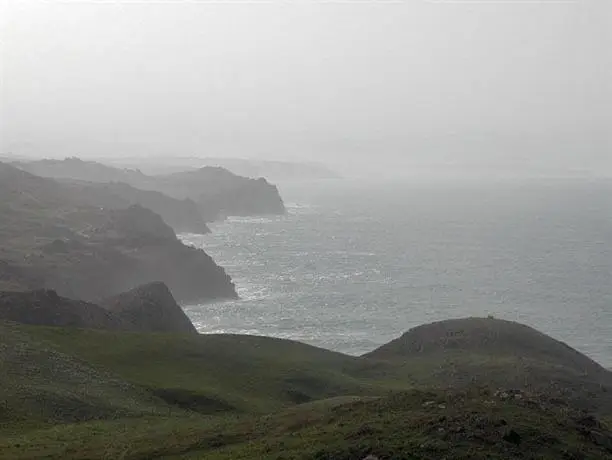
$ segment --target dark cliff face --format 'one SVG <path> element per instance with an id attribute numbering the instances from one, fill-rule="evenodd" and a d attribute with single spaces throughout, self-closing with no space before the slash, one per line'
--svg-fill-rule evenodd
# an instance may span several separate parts
<path id="1" fill-rule="evenodd" d="M 138 287 L 129 291 L 101 301 L 101 306 L 111 312 L 115 317 L 120 318 L 125 328 L 133 331 L 176 332 L 180 333 L 197 334 L 196 329 L 175 300 L 165 284 L 157 282 Z"/>
<path id="2" fill-rule="evenodd" d="M 139 205 L 133 205 L 126 209 L 112 210 L 108 212 L 108 221 L 102 226 L 94 230 L 100 237 L 115 238 L 124 241 L 128 241 L 135 246 L 141 246 L 149 244 L 163 243 L 169 241 L 175 240 L 176 236 L 172 228 L 164 222 L 160 216 L 152 211 Z"/>
<path id="3" fill-rule="evenodd" d="M 176 301 L 165 284 L 160 282 L 156 282 L 134 288 L 128 292 L 103 300 L 100 305 L 71 299 L 59 296 L 55 291 L 43 289 L 25 292 L 0 292 L 0 320 L 6 320 L 24 324 L 65 327 L 147 332 L 162 332 L 188 334 L 197 334 L 197 331 Z"/>
<path id="4" fill-rule="evenodd" d="M 268 183 L 264 178 L 252 179 L 238 176 L 222 168 L 214 167 L 206 167 L 193 171 L 188 171 L 161 176 L 157 176 L 153 187 L 171 196 L 178 198 L 191 198 L 197 203 L 205 220 L 210 221 L 230 215 L 242 216 L 257 215 L 283 215 L 286 211 L 285 206 L 276 186 Z"/>
<path id="5" fill-rule="evenodd" d="M 90 303 L 68 299 L 58 296 L 55 291 L 42 289 L 28 292 L 0 292 L 0 319 L 32 325 L 61 326 L 117 330 L 122 329 L 121 321 L 103 308 Z"/>
<path id="6" fill-rule="evenodd" d="M 0 163 L 0 190 L 4 199 L 0 207 L 1 226 L 0 263 L 0 288 L 20 290 L 43 288 L 54 289 L 61 295 L 71 298 L 93 301 L 123 292 L 141 284 L 159 280 L 167 284 L 180 302 L 208 301 L 219 298 L 236 298 L 236 292 L 229 276 L 204 251 L 183 245 L 177 238 L 173 230 L 154 212 L 141 206 L 134 206 L 119 210 L 100 209 L 80 200 L 70 187 L 50 179 L 41 178 Z"/>

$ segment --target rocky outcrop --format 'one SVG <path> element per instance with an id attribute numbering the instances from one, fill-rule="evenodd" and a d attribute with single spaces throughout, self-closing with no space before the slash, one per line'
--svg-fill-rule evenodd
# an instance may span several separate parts
<path id="1" fill-rule="evenodd" d="M 68 299 L 61 297 L 53 290 L 42 289 L 28 292 L 0 292 L 0 319 L 31 325 L 62 326 L 73 327 L 117 330 L 122 328 L 121 320 L 99 306 L 90 303 Z"/>
<path id="2" fill-rule="evenodd" d="M 99 305 L 87 302 L 75 300 L 59 296 L 54 290 L 42 289 L 25 292 L 0 292 L 0 319 L 25 324 L 64 327 L 70 327 L 141 332 L 160 332 L 190 334 L 197 334 L 196 329 L 175 300 L 167 286 L 159 281 L 131 289 L 133 290 L 102 300 Z"/>
<path id="3" fill-rule="evenodd" d="M 133 205 L 126 209 L 110 210 L 108 213 L 108 219 L 106 223 L 100 227 L 93 230 L 96 234 L 109 239 L 118 239 L 122 241 L 128 241 L 135 246 L 162 243 L 176 239 L 176 236 L 172 228 L 164 222 L 160 216 L 152 211 L 139 205 Z"/>
<path id="4" fill-rule="evenodd" d="M 163 283 L 157 282 L 138 287 L 129 291 L 101 301 L 100 305 L 122 321 L 124 328 L 134 331 L 161 332 L 171 332 L 197 334 L 197 331 L 182 309 L 176 302 L 167 286 Z"/>
<path id="5" fill-rule="evenodd" d="M 283 215 L 286 211 L 285 206 L 276 186 L 269 183 L 263 178 L 253 179 L 238 176 L 222 168 L 216 167 L 205 167 L 194 171 L 189 171 L 154 177 L 155 181 L 142 186 L 152 188 L 179 199 L 189 198 L 194 200 L 198 205 L 205 220 L 212 221 L 230 215 L 240 216 L 261 215 Z"/>

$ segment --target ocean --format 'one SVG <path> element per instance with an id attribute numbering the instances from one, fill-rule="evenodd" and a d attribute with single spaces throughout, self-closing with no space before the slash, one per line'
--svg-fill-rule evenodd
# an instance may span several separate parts
<path id="1" fill-rule="evenodd" d="M 186 312 L 201 333 L 257 334 L 292 339 L 353 355 L 368 352 L 416 326 L 438 320 L 470 316 L 491 316 L 522 322 L 563 341 L 612 369 L 612 180 L 542 180 L 394 182 L 381 183 L 346 180 L 334 180 L 281 186 L 280 190 L 289 210 L 286 216 L 259 218 L 232 218 L 212 225 L 212 235 L 180 235 L 184 242 L 205 249 L 233 278 L 241 300 L 185 306 Z"/>

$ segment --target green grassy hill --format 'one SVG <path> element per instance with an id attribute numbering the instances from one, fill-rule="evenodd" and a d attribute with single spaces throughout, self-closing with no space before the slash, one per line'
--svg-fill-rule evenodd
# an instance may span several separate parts
<path id="1" fill-rule="evenodd" d="M 504 343 L 500 329 L 534 340 L 517 355 L 501 345 L 434 347 L 426 353 L 407 349 L 401 342 L 362 357 L 353 357 L 286 340 L 238 335 L 182 335 L 59 328 L 0 323 L 0 388 L 4 405 L 0 413 L 0 458 L 95 458 L 318 459 L 361 460 L 369 454 L 381 459 L 469 459 L 473 458 L 612 459 L 612 434 L 609 426 L 612 416 L 610 373 L 570 349 L 571 360 L 555 360 L 537 350 L 562 350 L 556 341 L 533 330 L 491 320 L 473 319 L 446 323 L 447 328 L 483 328 Z M 426 335 L 435 343 L 435 328 Z"/>
<path id="2" fill-rule="evenodd" d="M 376 380 L 360 377 L 363 365 L 359 359 L 291 341 L 263 337 L 228 335 L 184 335 L 112 332 L 97 330 L 28 327 L 28 332 L 39 339 L 52 344 L 58 349 L 98 368 L 110 370 L 121 379 L 144 388 L 176 405 L 204 413 L 223 411 L 264 413 L 299 403 L 347 394 L 375 394 L 381 390 Z"/>
<path id="3" fill-rule="evenodd" d="M 417 327 L 363 357 L 367 359 L 383 361 L 394 366 L 395 371 L 408 376 L 414 384 L 421 386 L 437 386 L 459 388 L 482 386 L 526 389 L 532 391 L 543 391 L 571 401 L 575 406 L 599 412 L 612 412 L 612 373 L 566 344 L 556 340 L 528 326 L 509 321 L 490 318 L 466 318 L 436 322 Z"/>
<path id="4" fill-rule="evenodd" d="M 136 385 L 131 384 L 102 368 L 93 366 L 70 353 L 63 353 L 55 346 L 30 333 L 24 326 L 4 322 L 0 322 L 0 433 L 20 432 L 30 427 L 42 427 L 56 424 L 83 421 L 94 419 L 109 419 L 155 413 L 168 413 L 168 408 L 164 402 Z"/>

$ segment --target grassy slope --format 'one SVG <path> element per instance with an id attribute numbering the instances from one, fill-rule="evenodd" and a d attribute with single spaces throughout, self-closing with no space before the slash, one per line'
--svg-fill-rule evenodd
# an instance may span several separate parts
<path id="1" fill-rule="evenodd" d="M 582 427 L 578 421 L 583 416 L 559 402 L 551 402 L 536 393 L 517 400 L 501 400 L 491 392 L 459 394 L 451 397 L 440 393 L 404 392 L 417 383 L 421 386 L 464 386 L 464 373 L 478 372 L 483 383 L 487 374 L 497 376 L 490 380 L 503 387 L 504 378 L 524 371 L 512 355 L 487 356 L 474 353 L 420 357 L 398 363 L 351 357 L 286 340 L 232 335 L 188 336 L 112 332 L 0 324 L 0 353 L 3 353 L 0 388 L 7 401 L 16 401 L 14 394 L 33 394 L 32 404 L 20 406 L 18 402 L 0 412 L 3 422 L 12 424 L 0 438 L 0 458 L 131 458 L 180 457 L 221 459 L 264 458 L 361 459 L 370 452 L 383 459 L 438 458 L 580 458 L 612 458 L 612 436 L 605 425 Z M 85 409 L 83 420 L 95 415 L 106 420 L 72 424 L 71 418 Z M 36 415 L 46 405 L 64 407 L 61 417 L 50 417 L 46 411 Z M 502 439 L 513 428 L 521 435 L 521 446 Z M 531 367 L 544 375 L 552 369 L 546 362 L 533 362 Z M 610 422 L 611 413 L 604 404 L 604 420 Z M 20 348 L 27 351 L 16 355 L 8 351 Z M 53 422 L 62 424 L 47 428 Z"/>
<path id="2" fill-rule="evenodd" d="M 168 409 L 164 402 L 137 387 L 117 378 L 103 369 L 97 369 L 69 354 L 63 353 L 34 337 L 22 326 L 0 322 L 0 433 L 19 431 L 32 427 L 100 418 L 106 419 L 155 413 L 166 413 Z"/>
<path id="3" fill-rule="evenodd" d="M 470 392 L 454 393 L 412 391 L 394 394 L 383 398 L 344 398 L 300 405 L 268 416 L 227 417 L 207 419 L 200 416 L 167 418 L 161 417 L 62 426 L 57 429 L 40 431 L 0 442 L 0 457 L 15 459 L 32 458 L 33 454 L 50 458 L 116 458 L 147 459 L 151 458 L 231 460 L 250 459 L 271 459 L 360 460 L 371 454 L 383 459 L 495 459 L 528 458 L 544 460 L 551 459 L 609 459 L 612 453 L 606 446 L 612 441 L 612 433 L 606 425 L 564 407 L 544 406 L 537 397 L 521 400 L 501 401 L 489 393 Z"/>
<path id="4" fill-rule="evenodd" d="M 203 412 L 226 410 L 237 412 L 267 412 L 298 403 L 335 396 L 351 394 L 357 395 L 380 394 L 383 383 L 359 376 L 364 364 L 358 359 L 291 341 L 251 336 L 213 335 L 187 336 L 167 334 L 147 334 L 21 326 L 38 338 L 100 369 L 106 369 L 126 381 L 146 388 L 169 401 Z"/>

